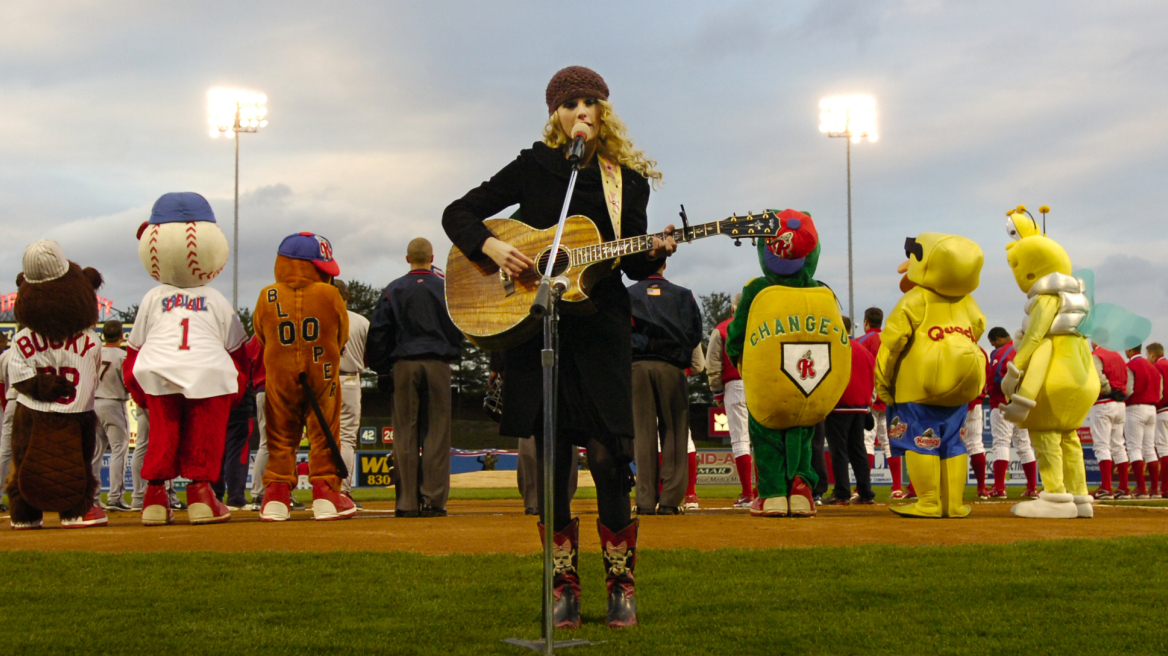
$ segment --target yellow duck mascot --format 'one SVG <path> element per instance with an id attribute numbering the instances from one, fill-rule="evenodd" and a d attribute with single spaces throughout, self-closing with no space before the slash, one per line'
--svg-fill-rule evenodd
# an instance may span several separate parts
<path id="1" fill-rule="evenodd" d="M 1100 393 L 1100 384 L 1087 339 L 1078 330 L 1090 309 L 1083 280 L 1072 276 L 1072 262 L 1064 249 L 1042 232 L 1023 205 L 1008 214 L 1007 230 L 1013 241 L 1006 245 L 1007 259 L 1019 288 L 1028 295 L 1022 332 L 1015 357 L 1002 381 L 1002 391 L 1009 402 L 1003 416 L 1029 431 L 1039 465 L 1043 486 L 1039 499 L 1015 505 L 1011 510 L 1016 516 L 1044 518 L 1089 518 L 1094 515 L 1086 481 L 1083 454 L 1077 431 Z M 1045 206 L 1039 209 L 1044 215 L 1050 210 Z"/>
<path id="2" fill-rule="evenodd" d="M 910 478 L 919 497 L 916 503 L 890 507 L 899 516 L 928 518 L 965 517 L 972 511 L 963 501 L 967 472 L 967 455 L 961 436 L 969 402 L 980 394 L 985 384 L 985 354 L 977 344 L 985 328 L 985 318 L 971 294 L 978 286 L 984 256 L 979 246 L 965 237 L 926 232 L 905 241 L 906 260 L 897 270 L 904 275 L 900 287 L 905 294 L 889 315 L 876 362 L 876 389 L 881 399 L 892 400 L 887 410 L 889 440 L 894 457 L 904 455 Z"/>

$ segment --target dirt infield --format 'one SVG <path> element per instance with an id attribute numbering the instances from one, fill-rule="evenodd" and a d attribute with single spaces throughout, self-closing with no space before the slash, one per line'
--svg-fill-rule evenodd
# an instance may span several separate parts
<path id="1" fill-rule="evenodd" d="M 257 512 L 237 512 L 227 524 L 195 527 L 187 524 L 185 512 L 176 513 L 176 526 L 141 527 L 138 513 L 113 513 L 108 527 L 79 530 L 60 530 L 54 515 L 46 519 L 44 530 L 23 532 L 0 531 L 0 550 L 72 550 L 123 552 L 207 550 L 225 552 L 267 550 L 310 551 L 408 551 L 429 554 L 474 553 L 536 553 L 539 549 L 535 518 L 524 515 L 520 501 L 450 501 L 450 517 L 427 519 L 394 519 L 391 502 L 368 502 L 366 511 L 347 521 L 312 522 L 310 512 L 293 513 L 293 521 L 281 524 L 260 523 Z M 962 520 L 915 520 L 896 517 L 884 505 L 825 507 L 815 519 L 759 519 L 731 508 L 728 500 L 703 501 L 703 509 L 684 516 L 642 518 L 640 547 L 652 549 L 687 548 L 706 550 L 729 547 L 759 548 L 880 544 L 921 545 L 951 545 L 1068 538 L 1091 538 L 1168 533 L 1168 510 L 1148 508 L 1097 507 L 1093 520 L 1024 520 L 1009 515 L 1010 503 L 975 503 L 973 516 Z M 594 500 L 574 504 L 582 517 L 582 550 L 596 551 Z"/>

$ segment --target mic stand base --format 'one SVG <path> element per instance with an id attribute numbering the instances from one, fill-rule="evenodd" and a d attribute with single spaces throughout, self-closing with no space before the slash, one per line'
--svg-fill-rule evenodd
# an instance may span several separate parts
<path id="1" fill-rule="evenodd" d="M 584 646 L 592 646 L 603 644 L 604 641 L 598 642 L 594 642 L 582 639 L 576 639 L 553 641 L 550 651 L 544 639 L 528 640 L 516 638 L 503 639 L 504 643 L 539 653 L 550 653 L 555 649 L 563 649 Z"/>

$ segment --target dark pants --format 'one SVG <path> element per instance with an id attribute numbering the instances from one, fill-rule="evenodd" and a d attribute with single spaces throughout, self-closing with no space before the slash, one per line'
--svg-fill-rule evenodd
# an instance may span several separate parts
<path id="1" fill-rule="evenodd" d="M 636 501 L 639 508 L 651 513 L 658 505 L 676 507 L 682 506 L 688 482 L 688 461 L 687 446 L 689 414 L 687 381 L 683 370 L 671 364 L 657 360 L 639 360 L 632 363 L 633 412 L 635 435 L 635 458 L 637 469 Z M 661 492 L 659 497 L 657 480 L 661 480 Z"/>
<path id="2" fill-rule="evenodd" d="M 212 485 L 217 497 L 222 498 L 225 492 L 227 496 L 224 501 L 228 506 L 241 507 L 247 503 L 245 493 L 247 488 L 248 456 L 247 450 L 250 441 L 252 423 L 256 414 L 256 400 L 254 394 L 249 391 L 229 415 L 226 430 L 226 438 L 220 479 Z"/>
<path id="3" fill-rule="evenodd" d="M 543 465 L 542 460 L 538 459 L 536 443 L 540 438 L 522 438 L 518 440 L 517 476 L 518 488 L 524 500 L 525 509 L 537 510 L 540 506 L 539 485 L 537 469 L 542 470 Z M 578 455 L 574 455 L 572 464 L 569 468 L 569 501 L 573 498 L 576 493 L 578 484 Z"/>
<path id="4" fill-rule="evenodd" d="M 393 450 L 398 476 L 396 509 L 400 511 L 419 511 L 419 504 L 438 509 L 445 509 L 450 483 L 451 410 L 451 373 L 449 364 L 439 360 L 399 360 L 394 365 L 394 441 Z M 423 454 L 419 458 L 419 447 Z"/>
<path id="5" fill-rule="evenodd" d="M 828 479 L 824 454 L 825 450 L 825 435 L 826 431 L 824 421 L 815 425 L 815 433 L 812 443 L 812 466 L 818 477 L 818 481 L 813 489 L 813 494 L 817 497 L 821 497 L 827 492 L 828 486 Z"/>
<path id="6" fill-rule="evenodd" d="M 845 500 L 850 498 L 848 469 L 849 463 L 855 475 L 857 491 L 860 499 L 867 501 L 873 499 L 874 495 L 871 489 L 870 472 L 864 440 L 864 421 L 867 413 L 854 413 L 832 412 L 826 419 L 826 438 L 831 450 L 835 485 L 833 496 Z"/>
<path id="7" fill-rule="evenodd" d="M 614 450 L 595 438 L 590 438 L 586 446 L 589 469 L 595 483 L 599 518 L 601 524 L 618 533 L 631 523 L 631 509 L 629 499 L 629 469 L 627 464 L 621 462 Z M 553 520 L 554 531 L 561 532 L 571 521 L 570 469 L 576 464 L 575 454 L 577 447 L 564 435 L 557 435 L 554 457 Z M 543 465 L 536 467 L 540 518 L 544 520 L 543 496 L 544 482 Z M 542 463 L 544 448 L 543 439 L 535 438 L 537 462 Z"/>

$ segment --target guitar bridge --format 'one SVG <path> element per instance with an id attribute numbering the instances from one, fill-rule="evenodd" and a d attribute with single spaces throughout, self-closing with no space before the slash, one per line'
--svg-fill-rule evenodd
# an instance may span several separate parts
<path id="1" fill-rule="evenodd" d="M 500 269 L 499 274 L 500 280 L 506 296 L 512 296 L 515 292 L 515 285 L 514 281 L 504 270 Z"/>

